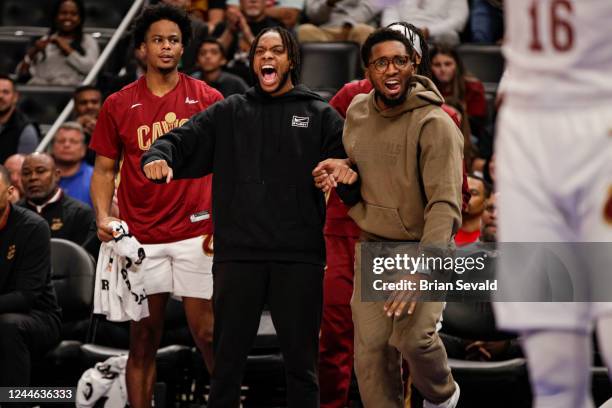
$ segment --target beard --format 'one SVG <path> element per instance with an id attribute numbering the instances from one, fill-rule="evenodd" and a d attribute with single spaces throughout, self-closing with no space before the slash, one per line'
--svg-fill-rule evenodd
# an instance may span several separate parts
<path id="1" fill-rule="evenodd" d="M 400 95 L 396 98 L 390 99 L 392 98 L 387 98 L 383 93 L 377 90 L 375 90 L 375 94 L 376 98 L 380 100 L 386 106 L 390 108 L 396 107 L 401 105 L 406 101 L 408 93 L 407 91 Z"/>
<path id="2" fill-rule="evenodd" d="M 10 112 L 13 107 L 11 104 L 7 104 L 6 107 L 2 107 L 0 104 L 0 116 L 4 116 L 6 114 Z"/>
<path id="3" fill-rule="evenodd" d="M 484 242 L 497 242 L 496 230 L 495 232 L 486 226 L 482 230 L 481 237 L 481 241 Z"/>

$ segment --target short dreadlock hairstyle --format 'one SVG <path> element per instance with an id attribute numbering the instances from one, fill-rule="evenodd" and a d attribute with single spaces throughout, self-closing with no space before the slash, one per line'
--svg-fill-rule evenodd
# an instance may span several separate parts
<path id="1" fill-rule="evenodd" d="M 361 58 L 364 66 L 367 67 L 370 62 L 373 47 L 380 43 L 390 41 L 398 41 L 404 45 L 411 60 L 414 61 L 415 51 L 409 39 L 401 33 L 395 30 L 387 28 L 378 29 L 368 36 L 361 49 Z"/>
<path id="2" fill-rule="evenodd" d="M 133 33 L 134 43 L 135 47 L 139 47 L 145 40 L 145 36 L 151 25 L 160 20 L 168 20 L 177 24 L 181 32 L 181 40 L 184 47 L 188 46 L 192 37 L 192 28 L 190 19 L 185 10 L 165 4 L 158 4 L 158 5 L 146 7 L 134 22 Z"/>
<path id="3" fill-rule="evenodd" d="M 254 80 L 258 77 L 254 71 L 253 64 L 256 48 L 262 36 L 267 33 L 272 32 L 276 32 L 280 35 L 283 45 L 287 51 L 289 60 L 292 66 L 290 72 L 292 83 L 296 86 L 299 82 L 299 78 L 301 70 L 301 60 L 299 43 L 293 34 L 284 28 L 282 27 L 270 27 L 262 30 L 257 36 L 251 45 L 249 53 L 249 60 L 250 72 Z"/>

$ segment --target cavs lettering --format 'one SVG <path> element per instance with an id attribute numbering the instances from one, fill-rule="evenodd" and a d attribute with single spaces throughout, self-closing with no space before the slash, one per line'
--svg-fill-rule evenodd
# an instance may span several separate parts
<path id="1" fill-rule="evenodd" d="M 164 186 L 152 183 L 144 177 L 140 165 L 142 155 L 159 139 L 187 123 L 190 118 L 204 111 L 215 102 L 222 100 L 222 95 L 201 81 L 181 73 L 174 89 L 162 96 L 153 95 L 147 87 L 145 76 L 108 97 L 99 114 L 90 146 L 98 154 L 120 162 L 121 182 L 116 182 L 119 211 L 122 217 L 130 226 L 130 232 L 143 244 L 173 242 L 212 233 L 211 200 L 211 177 L 176 181 Z"/>
<path id="2" fill-rule="evenodd" d="M 157 139 L 171 130 L 184 124 L 189 120 L 188 118 L 178 119 L 176 114 L 173 112 L 168 112 L 165 116 L 163 121 L 154 122 L 152 126 L 142 125 L 137 128 L 137 133 L 139 148 L 144 151 L 148 150 L 152 144 Z"/>

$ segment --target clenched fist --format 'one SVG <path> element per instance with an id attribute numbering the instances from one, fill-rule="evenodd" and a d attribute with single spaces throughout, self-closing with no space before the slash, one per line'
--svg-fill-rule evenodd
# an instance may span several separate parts
<path id="1" fill-rule="evenodd" d="M 145 174 L 148 179 L 153 180 L 163 180 L 165 177 L 166 183 L 170 183 L 173 177 L 173 172 L 172 168 L 168 166 L 168 163 L 164 160 L 155 160 L 146 164 L 143 169 Z"/>

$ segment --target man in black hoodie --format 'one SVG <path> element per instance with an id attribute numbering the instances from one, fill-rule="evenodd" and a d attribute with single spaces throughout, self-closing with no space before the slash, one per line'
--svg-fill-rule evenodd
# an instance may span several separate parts
<path id="1" fill-rule="evenodd" d="M 346 157 L 341 142 L 343 122 L 339 115 L 320 97 L 297 83 L 300 64 L 298 43 L 286 29 L 276 27 L 263 30 L 253 43 L 250 52 L 250 69 L 259 82 L 243 95 L 233 95 L 195 116 L 183 126 L 169 132 L 155 142 L 142 158 L 143 171 L 150 180 L 170 182 L 174 178 L 200 177 L 213 172 L 213 202 L 215 249 L 213 272 L 214 282 L 213 306 L 215 315 L 214 338 L 215 368 L 212 377 L 209 407 L 239 407 L 240 385 L 247 356 L 256 335 L 263 306 L 268 303 L 283 353 L 286 370 L 289 407 L 319 407 L 317 372 L 318 342 L 322 304 L 322 283 L 325 254 L 323 231 L 325 212 L 324 195 L 313 184 L 311 171 L 322 158 Z"/>

